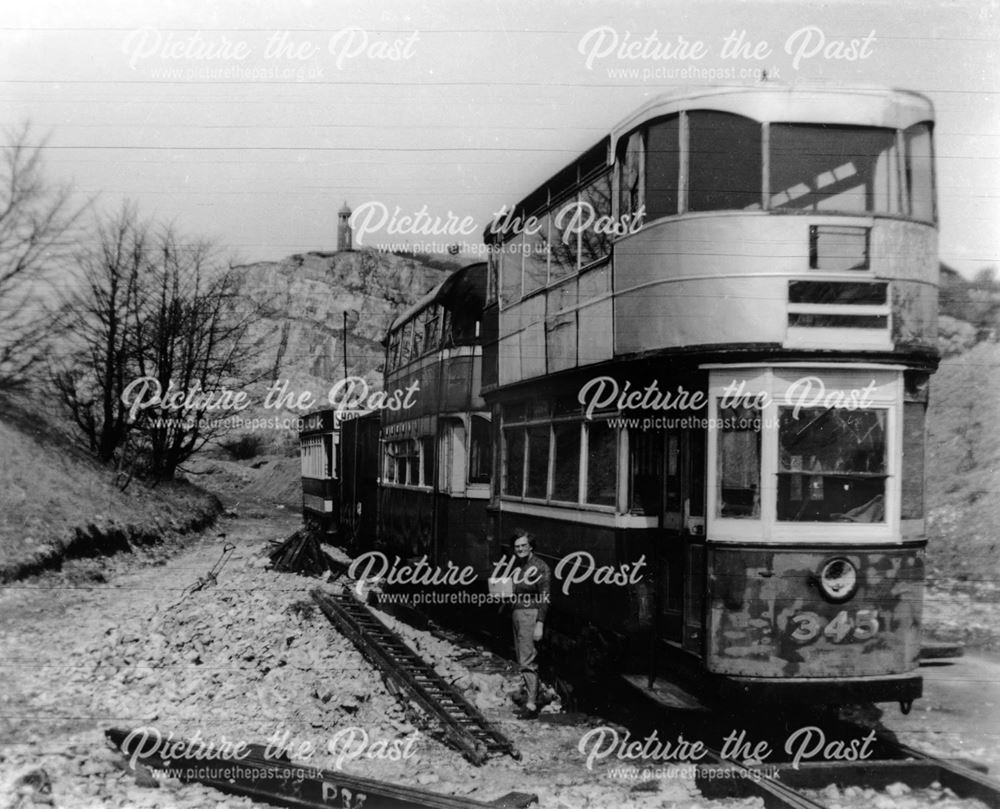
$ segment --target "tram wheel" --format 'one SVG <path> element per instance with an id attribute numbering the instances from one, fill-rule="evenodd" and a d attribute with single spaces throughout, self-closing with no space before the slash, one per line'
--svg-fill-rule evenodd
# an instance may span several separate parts
<path id="1" fill-rule="evenodd" d="M 911 711 L 913 703 L 911 699 L 906 701 L 901 701 L 899 704 L 900 710 L 903 715 L 908 715 Z"/>

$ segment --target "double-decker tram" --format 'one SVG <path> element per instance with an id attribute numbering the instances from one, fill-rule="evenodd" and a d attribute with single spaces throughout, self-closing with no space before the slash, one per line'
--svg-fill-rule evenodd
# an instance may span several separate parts
<path id="1" fill-rule="evenodd" d="M 339 432 L 336 426 L 336 417 L 333 409 L 312 412 L 304 417 L 299 437 L 303 499 L 302 509 L 304 526 L 322 536 L 336 535 L 340 520 L 340 472 L 337 467 Z"/>
<path id="2" fill-rule="evenodd" d="M 458 270 L 394 321 L 386 338 L 385 389 L 398 392 L 402 407 L 384 409 L 381 418 L 381 446 L 377 522 L 374 539 L 378 548 L 405 558 L 424 556 L 482 570 L 487 563 L 486 518 L 492 461 L 491 416 L 481 396 L 482 358 L 481 317 L 484 305 L 487 271 L 486 263 L 477 263 Z"/>
<path id="3" fill-rule="evenodd" d="M 691 91 L 659 97 L 639 109 L 576 160 L 528 195 L 485 232 L 492 248 L 483 319 L 483 396 L 492 416 L 496 447 L 487 556 L 501 558 L 513 527 L 529 529 L 538 551 L 556 570 L 553 609 L 638 665 L 688 670 L 719 697 L 819 702 L 898 701 L 906 708 L 922 691 L 917 674 L 924 561 L 924 423 L 929 377 L 936 365 L 937 264 L 931 103 L 919 94 L 894 90 L 789 89 L 765 86 Z M 397 434 L 416 452 L 420 429 L 399 426 Z"/>

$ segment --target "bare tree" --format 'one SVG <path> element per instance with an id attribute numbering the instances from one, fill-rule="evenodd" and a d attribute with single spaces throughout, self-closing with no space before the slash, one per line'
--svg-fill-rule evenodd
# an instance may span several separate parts
<path id="1" fill-rule="evenodd" d="M 126 440 L 129 431 L 128 410 L 121 396 L 136 370 L 135 354 L 134 311 L 149 269 L 150 226 L 139 219 L 135 205 L 126 202 L 118 214 L 99 223 L 96 230 L 96 246 L 78 255 L 79 285 L 64 296 L 57 321 L 58 327 L 69 343 L 65 358 L 56 368 L 54 381 L 61 398 L 89 448 L 102 462 L 110 462 Z"/>
<path id="2" fill-rule="evenodd" d="M 262 308 L 239 294 L 238 276 L 212 243 L 202 240 L 187 240 L 171 228 L 156 229 L 140 219 L 134 206 L 126 204 L 117 215 L 98 226 L 96 247 L 80 256 L 82 283 L 64 302 L 60 324 L 72 346 L 54 376 L 57 390 L 89 447 L 102 461 L 139 462 L 147 473 L 165 480 L 173 477 L 179 464 L 221 431 L 234 411 L 228 404 L 218 405 L 228 390 L 232 397 L 253 380 L 248 375 L 260 349 L 249 339 L 249 330 Z"/>
<path id="3" fill-rule="evenodd" d="M 152 405 L 135 424 L 149 455 L 149 465 L 159 478 L 172 478 L 180 464 L 221 430 L 226 417 L 236 414 L 225 399 L 255 380 L 249 375 L 261 348 L 249 339 L 249 328 L 259 315 L 260 307 L 239 294 L 239 278 L 232 266 L 227 266 L 214 245 L 201 239 L 187 244 L 170 228 L 158 238 L 157 255 L 133 312 L 137 373 L 155 382 L 154 388 L 164 394 L 173 391 L 184 394 L 182 410 L 175 401 L 171 406 Z"/>
<path id="4" fill-rule="evenodd" d="M 73 245 L 75 226 L 86 206 L 74 206 L 71 189 L 67 186 L 53 186 L 45 181 L 41 156 L 45 141 L 36 142 L 27 123 L 18 128 L 5 133 L 6 142 L 0 149 L 0 327 L 0 388 L 10 388 L 23 384 L 31 367 L 42 354 L 49 325 L 46 317 L 52 292 L 51 282 L 56 272 L 67 268 Z"/>

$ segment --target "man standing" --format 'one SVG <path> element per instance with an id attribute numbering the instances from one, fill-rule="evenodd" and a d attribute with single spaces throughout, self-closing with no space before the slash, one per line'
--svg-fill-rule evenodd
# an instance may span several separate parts
<path id="1" fill-rule="evenodd" d="M 513 625 L 516 654 L 526 693 L 525 713 L 529 719 L 538 716 L 538 673 L 536 643 L 542 639 L 544 632 L 544 622 L 549 605 L 551 572 L 547 564 L 534 554 L 531 536 L 523 529 L 517 529 L 514 535 L 514 549 L 515 559 L 513 592 L 514 596 Z"/>

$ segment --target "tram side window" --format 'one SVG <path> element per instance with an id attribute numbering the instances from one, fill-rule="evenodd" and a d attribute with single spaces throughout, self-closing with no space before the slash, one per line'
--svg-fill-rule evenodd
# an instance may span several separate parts
<path id="1" fill-rule="evenodd" d="M 419 443 L 412 438 L 388 442 L 385 446 L 383 476 L 385 483 L 392 483 L 415 486 L 420 485 L 420 468 L 421 448 Z"/>
<path id="2" fill-rule="evenodd" d="M 724 518 L 749 519 L 760 519 L 761 423 L 760 410 L 741 406 L 718 409 L 722 426 L 718 441 L 718 516 Z"/>
<path id="3" fill-rule="evenodd" d="M 524 253 L 523 265 L 524 281 L 523 295 L 527 295 L 545 286 L 548 281 L 548 255 L 549 237 L 548 228 L 549 218 L 547 214 L 535 214 L 536 222 L 532 223 L 531 232 L 526 229 L 523 237 Z"/>
<path id="4" fill-rule="evenodd" d="M 451 313 L 450 320 L 450 342 L 454 345 L 467 344 L 474 341 L 479 333 L 478 313 L 470 308 L 464 308 Z"/>
<path id="5" fill-rule="evenodd" d="M 662 501 L 663 481 L 662 483 L 664 441 L 663 434 L 659 432 L 631 430 L 629 434 L 630 478 L 629 511 L 634 514 L 657 515 L 662 509 Z"/>
<path id="6" fill-rule="evenodd" d="M 335 460 L 333 440 L 333 435 L 326 433 L 323 437 L 323 454 L 324 478 L 335 478 Z"/>
<path id="7" fill-rule="evenodd" d="M 586 424 L 588 465 L 587 470 L 586 503 L 602 505 L 616 505 L 617 474 L 617 439 L 616 430 L 606 421 L 593 421 Z"/>
<path id="8" fill-rule="evenodd" d="M 413 357 L 418 358 L 424 353 L 425 335 L 426 311 L 419 313 L 413 322 Z"/>
<path id="9" fill-rule="evenodd" d="M 883 409 L 850 410 L 841 408 L 802 408 L 783 407 L 779 409 L 779 459 L 777 515 L 779 521 L 839 522 L 885 522 L 886 453 L 886 427 L 887 411 Z"/>
<path id="10" fill-rule="evenodd" d="M 490 482 L 492 461 L 491 423 L 485 418 L 473 415 L 471 419 L 471 434 L 468 483 L 473 484 Z"/>
<path id="11" fill-rule="evenodd" d="M 630 135 L 627 141 L 623 158 L 621 162 L 620 189 L 619 209 L 622 215 L 629 216 L 638 211 L 643 199 L 642 177 L 643 159 L 643 140 L 641 130 L 637 130 Z"/>
<path id="12" fill-rule="evenodd" d="M 523 496 L 525 451 L 524 453 L 525 432 L 524 428 L 505 428 L 503 432 L 504 482 L 503 491 L 506 495 L 518 497 Z"/>
<path id="13" fill-rule="evenodd" d="M 901 519 L 922 519 L 924 515 L 925 449 L 925 433 L 926 403 L 921 401 L 905 401 L 903 405 L 903 459 L 901 489 Z"/>
<path id="14" fill-rule="evenodd" d="M 611 249 L 611 236 L 606 229 L 598 226 L 599 221 L 609 222 L 612 214 L 611 203 L 612 190 L 610 173 L 604 173 L 582 188 L 580 199 L 580 217 L 576 227 L 581 228 L 581 243 L 580 247 L 581 265 L 585 266 L 608 255 Z"/>
<path id="15" fill-rule="evenodd" d="M 661 120 L 649 126 L 647 136 L 645 218 L 649 220 L 678 214 L 678 192 L 680 161 L 679 134 L 679 118 L 675 117 Z"/>
<path id="16" fill-rule="evenodd" d="M 574 218 L 577 202 L 575 198 L 571 197 L 553 206 L 551 214 L 550 245 L 550 282 L 572 275 L 578 270 L 579 242 L 580 238 L 579 229 L 573 227 Z"/>
<path id="17" fill-rule="evenodd" d="M 424 436 L 419 439 L 420 447 L 421 469 L 421 484 L 425 486 L 431 486 L 434 479 L 434 439 L 430 436 Z"/>
<path id="18" fill-rule="evenodd" d="M 396 365 L 395 357 L 398 350 L 398 338 L 395 332 L 390 334 L 389 341 L 386 352 L 386 362 L 385 369 L 387 373 L 395 369 Z"/>
<path id="19" fill-rule="evenodd" d="M 919 124 L 910 128 L 904 133 L 905 145 L 905 169 L 907 186 L 909 197 L 909 212 L 912 217 L 928 221 L 934 221 L 933 156 L 930 124 Z"/>
<path id="20" fill-rule="evenodd" d="M 408 322 L 402 326 L 399 332 L 399 350 L 398 365 L 402 366 L 408 363 L 411 358 L 411 346 L 412 324 Z"/>
<path id="21" fill-rule="evenodd" d="M 528 452 L 527 478 L 525 490 L 525 497 L 543 499 L 547 497 L 548 464 L 549 452 L 549 425 L 530 426 L 527 430 Z"/>
<path id="22" fill-rule="evenodd" d="M 518 234 L 505 244 L 500 254 L 501 290 L 501 306 L 506 307 L 520 300 L 522 288 L 522 255 L 521 248 L 524 238 Z"/>
<path id="23" fill-rule="evenodd" d="M 752 210 L 761 208 L 762 151 L 760 123 L 734 114 L 711 111 L 695 111 L 688 114 L 689 138 L 688 211 L 736 210 Z"/>
<path id="24" fill-rule="evenodd" d="M 581 426 L 579 421 L 557 423 L 553 425 L 554 439 L 553 489 L 552 500 L 576 503 L 579 499 Z"/>
<path id="25" fill-rule="evenodd" d="M 440 341 L 440 307 L 435 307 L 427 311 L 424 333 L 424 344 L 426 350 L 435 350 L 439 347 Z"/>
<path id="26" fill-rule="evenodd" d="M 848 213 L 900 213 L 896 134 L 894 130 L 869 127 L 853 127 L 793 124 L 772 124 L 770 128 L 770 208 L 781 211 L 834 211 Z"/>

